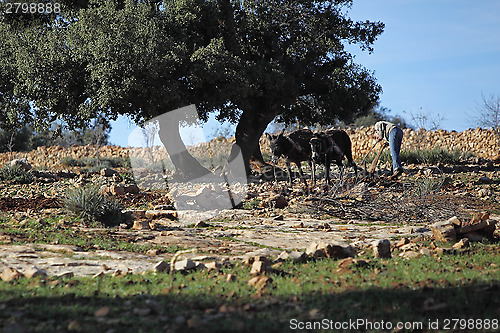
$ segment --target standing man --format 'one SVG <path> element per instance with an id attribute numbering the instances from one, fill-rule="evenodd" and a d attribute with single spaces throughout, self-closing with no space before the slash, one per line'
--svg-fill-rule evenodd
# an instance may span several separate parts
<path id="1" fill-rule="evenodd" d="M 380 140 L 385 139 L 387 140 L 389 144 L 392 161 L 393 171 L 392 179 L 396 179 L 403 173 L 403 169 L 401 163 L 400 156 L 400 152 L 403 135 L 403 131 L 399 127 L 392 123 L 385 121 L 380 121 L 375 124 L 375 131 L 374 136 Z"/>

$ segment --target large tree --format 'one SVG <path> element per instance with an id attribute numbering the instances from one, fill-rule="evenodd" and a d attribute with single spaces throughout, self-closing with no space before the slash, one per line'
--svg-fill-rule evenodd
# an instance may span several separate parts
<path id="1" fill-rule="evenodd" d="M 139 123 L 183 106 L 195 104 L 203 121 L 213 111 L 218 119 L 237 122 L 235 154 L 240 148 L 246 167 L 252 155 L 259 160 L 258 140 L 269 123 L 278 115 L 285 121 L 297 119 L 304 123 L 332 123 L 338 119 L 349 119 L 368 111 L 377 100 L 380 89 L 371 72 L 354 62 L 353 58 L 345 49 L 346 43 L 354 43 L 371 53 L 371 46 L 384 27 L 380 22 L 354 22 L 346 16 L 352 2 L 348 0 L 324 1 L 296 0 L 173 0 L 165 1 L 117 0 L 62 1 L 62 11 L 57 14 L 18 15 L 4 14 L 0 23 L 0 34 L 5 43 L 1 46 L 0 75 L 1 121 L 13 123 L 17 118 L 40 126 L 55 118 L 64 119 L 70 126 L 78 126 L 101 113 L 113 120 L 120 114 L 132 116 Z M 179 123 L 186 120 L 171 117 L 169 122 L 160 124 L 160 137 L 168 150 L 171 145 L 183 145 L 178 134 Z M 172 162 L 187 175 L 193 177 L 206 171 L 194 161 L 186 162 L 191 157 L 185 154 Z"/>

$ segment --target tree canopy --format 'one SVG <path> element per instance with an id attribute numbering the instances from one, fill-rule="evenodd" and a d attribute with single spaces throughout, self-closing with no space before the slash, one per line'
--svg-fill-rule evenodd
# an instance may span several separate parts
<path id="1" fill-rule="evenodd" d="M 299 120 L 303 123 L 331 123 L 335 120 L 351 119 L 369 111 L 377 101 L 381 90 L 372 73 L 354 61 L 353 56 L 344 49 L 346 44 L 356 44 L 371 53 L 373 44 L 385 25 L 380 22 L 356 22 L 347 17 L 352 0 L 319 1 L 301 0 L 174 0 L 165 1 L 131 0 L 63 0 L 60 13 L 6 14 L 4 10 L 0 21 L 0 35 L 4 42 L 0 47 L 0 127 L 24 123 L 45 126 L 55 119 L 60 119 L 75 127 L 101 115 L 114 120 L 119 114 L 128 115 L 140 122 L 189 104 L 195 104 L 203 121 L 213 111 L 219 120 L 229 120 L 237 124 L 236 142 L 242 147 L 245 162 L 256 152 L 259 138 L 268 124 L 278 115 L 284 121 Z"/>

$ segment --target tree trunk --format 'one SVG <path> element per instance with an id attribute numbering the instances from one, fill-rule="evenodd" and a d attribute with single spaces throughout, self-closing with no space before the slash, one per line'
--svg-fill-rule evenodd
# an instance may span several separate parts
<path id="1" fill-rule="evenodd" d="M 271 108 L 263 101 L 256 102 L 252 110 L 248 110 L 243 112 L 236 128 L 235 139 L 236 137 L 236 143 L 232 148 L 231 154 L 229 160 L 233 159 L 241 152 L 247 175 L 251 173 L 250 164 L 250 160 L 252 156 L 260 157 L 263 163 L 262 156 L 259 145 L 259 140 L 268 125 L 275 117 L 278 113 L 277 108 Z"/>
<path id="2" fill-rule="evenodd" d="M 253 153 L 251 157 L 251 161 L 252 160 L 258 163 L 262 166 L 264 166 L 268 164 L 265 162 L 260 149 L 260 146 L 258 146 Z"/>
<path id="3" fill-rule="evenodd" d="M 167 151 L 176 169 L 176 172 L 180 172 L 188 180 L 195 179 L 212 173 L 200 164 L 187 150 L 184 143 L 181 138 L 179 130 L 179 125 L 180 119 L 173 114 L 176 112 L 169 112 L 168 116 L 162 116 L 157 118 L 160 126 L 159 133 L 159 137 Z"/>

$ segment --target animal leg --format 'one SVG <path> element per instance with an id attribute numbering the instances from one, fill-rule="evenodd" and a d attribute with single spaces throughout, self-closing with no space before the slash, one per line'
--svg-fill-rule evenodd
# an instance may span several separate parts
<path id="1" fill-rule="evenodd" d="M 330 161 L 326 160 L 324 165 L 325 173 L 325 182 L 327 186 L 328 187 L 330 183 Z"/>
<path id="2" fill-rule="evenodd" d="M 338 162 L 337 161 L 338 168 L 339 166 L 339 176 L 340 182 L 342 185 L 343 181 L 344 166 L 342 162 L 342 161 Z"/>
<path id="3" fill-rule="evenodd" d="M 301 179 L 307 187 L 307 181 L 306 183 L 305 177 L 301 168 L 301 165 L 299 161 L 298 163 L 294 163 L 297 165 L 298 169 L 299 175 Z"/>
<path id="4" fill-rule="evenodd" d="M 285 162 L 287 168 L 289 181 L 289 185 L 292 186 L 292 173 L 290 165 L 290 162 L 288 161 Z"/>
<path id="5" fill-rule="evenodd" d="M 313 160 L 309 161 L 309 162 L 311 170 L 311 177 L 313 185 L 314 187 L 315 185 L 315 164 L 314 160 Z"/>

